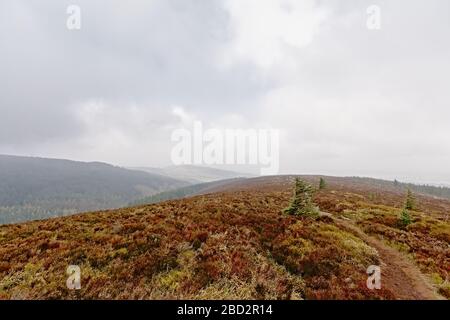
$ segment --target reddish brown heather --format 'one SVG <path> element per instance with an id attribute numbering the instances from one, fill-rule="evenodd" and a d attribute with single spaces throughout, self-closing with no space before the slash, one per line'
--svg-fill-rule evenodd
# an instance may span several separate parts
<path id="1" fill-rule="evenodd" d="M 396 190 L 346 178 L 327 178 L 327 188 L 316 194 L 315 201 L 322 211 L 331 213 L 315 219 L 287 216 L 281 212 L 288 205 L 292 194 L 293 176 L 258 178 L 230 184 L 191 198 L 138 207 L 81 214 L 73 216 L 0 227 L 0 298 L 7 299 L 224 299 L 396 299 L 438 298 L 433 289 L 450 298 L 449 280 L 450 262 L 449 244 L 450 224 L 445 220 L 450 210 L 450 202 L 423 196 L 418 197 L 419 211 L 413 213 L 413 223 L 405 229 L 398 228 L 396 220 L 405 196 Z M 381 290 L 369 290 L 366 286 L 366 268 L 372 264 L 384 266 L 387 271 L 386 280 Z M 81 266 L 81 291 L 71 291 L 66 288 L 66 267 L 73 264 Z M 318 186 L 318 177 L 303 177 Z M 400 266 L 403 273 L 392 272 Z M 387 261 L 393 253 L 396 261 Z"/>

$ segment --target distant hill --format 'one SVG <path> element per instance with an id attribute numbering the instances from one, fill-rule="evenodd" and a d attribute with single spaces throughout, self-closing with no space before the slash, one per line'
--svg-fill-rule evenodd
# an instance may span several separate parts
<path id="1" fill-rule="evenodd" d="M 261 181 L 267 181 L 266 177 L 258 177 L 249 179 L 245 178 L 235 178 L 196 184 L 182 187 L 165 191 L 138 199 L 129 203 L 129 205 L 151 204 L 163 201 L 170 200 L 180 199 L 192 196 L 210 193 L 222 192 L 227 190 L 251 186 L 258 184 L 262 187 Z M 370 187 L 373 195 L 380 191 L 387 191 L 399 194 L 404 194 L 408 188 L 418 195 L 450 200 L 450 188 L 440 186 L 422 185 L 407 183 L 403 183 L 396 180 L 391 181 L 372 178 L 358 177 L 333 177 L 321 176 L 329 181 L 333 182 L 337 181 L 344 182 L 350 185 L 357 185 L 360 187 Z M 316 176 L 303 176 L 306 180 L 313 181 L 318 177 Z M 288 176 L 278 176 L 284 179 Z"/>
<path id="2" fill-rule="evenodd" d="M 140 170 L 155 174 L 158 174 L 170 177 L 175 179 L 182 180 L 186 181 L 192 184 L 196 184 L 200 183 L 216 181 L 228 179 L 246 177 L 254 177 L 254 175 L 232 171 L 208 167 L 203 166 L 185 165 L 181 165 L 179 166 L 172 166 L 161 168 L 144 167 L 130 168 L 133 169 Z"/>
<path id="3" fill-rule="evenodd" d="M 353 177 L 354 180 L 359 182 L 373 185 L 377 185 L 382 188 L 386 189 L 390 189 L 394 191 L 404 191 L 405 189 L 409 189 L 417 193 L 450 200 L 450 187 L 444 186 L 438 186 L 426 184 L 417 184 L 401 182 L 396 180 L 394 181 L 389 181 L 370 178 Z"/>
<path id="4" fill-rule="evenodd" d="M 187 183 L 170 177 L 141 171 L 131 170 L 113 166 L 105 163 L 93 162 L 89 163 L 65 160 L 0 155 L 0 223 L 8 223 L 59 216 L 77 212 L 110 208 L 116 208 L 127 204 L 131 201 L 167 190 L 187 185 Z"/>
<path id="5" fill-rule="evenodd" d="M 130 206 L 136 205 L 157 203 L 163 201 L 169 200 L 180 199 L 195 195 L 203 194 L 215 189 L 216 188 L 226 187 L 230 184 L 241 181 L 246 179 L 244 178 L 236 178 L 232 179 L 229 179 L 217 181 L 203 183 L 191 185 L 171 190 L 165 191 L 139 199 L 130 203 Z"/>

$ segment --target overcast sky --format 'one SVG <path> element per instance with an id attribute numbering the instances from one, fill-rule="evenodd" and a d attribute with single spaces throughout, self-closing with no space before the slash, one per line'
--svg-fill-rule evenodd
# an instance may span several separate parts
<path id="1" fill-rule="evenodd" d="M 0 153 L 62 158 L 87 161 L 103 161 L 122 166 L 162 166 L 170 164 L 171 132 L 184 124 L 187 118 L 202 121 L 205 127 L 224 128 L 275 128 L 281 131 L 280 173 L 315 173 L 335 175 L 360 175 L 423 182 L 450 182 L 450 2 L 446 0 L 335 1 L 331 0 L 133 0 L 39 0 L 1 0 L 0 5 Z M 71 3 L 81 7 L 81 30 L 68 30 L 66 9 Z M 367 29 L 367 7 L 377 4 L 381 10 L 381 29 Z"/>

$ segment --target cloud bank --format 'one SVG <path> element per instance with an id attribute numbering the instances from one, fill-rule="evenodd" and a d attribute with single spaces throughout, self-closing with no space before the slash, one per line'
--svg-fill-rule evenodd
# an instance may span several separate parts
<path id="1" fill-rule="evenodd" d="M 161 166 L 170 164 L 171 132 L 190 121 L 201 120 L 207 128 L 280 128 L 280 173 L 318 173 L 340 175 L 363 175 L 423 182 L 450 182 L 450 107 L 449 75 L 450 71 L 450 3 L 444 0 L 420 1 L 374 1 L 214 0 L 201 2 L 192 0 L 112 1 L 44 1 L 3 0 L 0 6 L 0 153 L 56 157 L 90 161 L 99 160 L 125 166 Z M 67 7 L 73 3 L 81 8 L 81 30 L 71 31 L 66 28 Z M 374 4 L 381 9 L 381 30 L 368 30 L 366 8 Z"/>

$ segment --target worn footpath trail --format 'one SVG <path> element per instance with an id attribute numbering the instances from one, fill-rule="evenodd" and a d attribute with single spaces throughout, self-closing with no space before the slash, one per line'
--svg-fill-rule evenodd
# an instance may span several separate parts
<path id="1" fill-rule="evenodd" d="M 368 244 L 377 250 L 381 261 L 381 285 L 393 292 L 398 299 L 405 300 L 440 300 L 444 298 L 437 294 L 426 277 L 413 262 L 400 252 L 388 246 L 374 237 L 368 235 L 350 221 L 338 218 L 328 213 L 321 214 L 331 217 L 339 225 L 343 228 L 354 234 L 363 240 Z"/>

